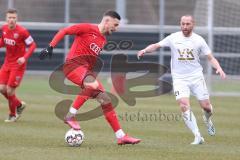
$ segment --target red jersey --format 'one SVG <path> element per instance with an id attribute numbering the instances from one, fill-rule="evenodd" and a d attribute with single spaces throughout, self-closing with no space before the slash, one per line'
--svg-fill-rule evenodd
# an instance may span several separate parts
<path id="1" fill-rule="evenodd" d="M 67 61 L 70 61 L 75 58 L 79 57 L 78 61 L 79 60 L 90 69 L 94 67 L 97 57 L 100 53 L 106 43 L 106 39 L 104 35 L 101 34 L 97 25 L 86 23 L 81 23 L 83 24 L 78 24 L 67 27 L 63 29 L 59 32 L 59 35 L 56 35 L 53 39 L 50 44 L 53 47 L 55 47 L 57 43 L 62 39 L 65 34 L 71 35 L 75 35 L 75 38 L 70 50 L 66 58 Z M 91 56 L 86 56 L 89 55 Z"/>
<path id="2" fill-rule="evenodd" d="M 17 26 L 13 29 L 9 29 L 7 24 L 5 25 L 3 25 L 1 29 L 1 40 L 4 47 L 5 45 L 6 49 L 6 54 L 4 62 L 5 65 L 11 67 L 18 67 L 17 59 L 24 56 L 26 52 L 26 46 L 31 44 L 33 41 L 32 37 L 31 36 L 27 30 L 23 27 L 19 25 L 15 25 Z"/>

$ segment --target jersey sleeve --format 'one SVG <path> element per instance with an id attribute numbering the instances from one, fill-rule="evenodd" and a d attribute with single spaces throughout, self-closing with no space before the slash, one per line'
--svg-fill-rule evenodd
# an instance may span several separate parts
<path id="1" fill-rule="evenodd" d="M 170 47 L 170 35 L 164 38 L 164 39 L 157 43 L 162 47 Z"/>
<path id="2" fill-rule="evenodd" d="M 66 34 L 71 35 L 80 35 L 89 31 L 90 27 L 90 24 L 77 24 L 75 25 L 74 25 L 67 27 L 62 30 L 64 30 Z"/>
<path id="3" fill-rule="evenodd" d="M 211 50 L 204 39 L 201 37 L 201 42 L 200 40 L 201 48 L 201 54 L 206 55 L 210 54 L 211 52 Z"/>
<path id="4" fill-rule="evenodd" d="M 26 60 L 32 55 L 36 47 L 36 44 L 30 34 L 28 30 L 24 28 L 21 30 L 21 35 L 24 42 L 28 47 L 28 48 L 25 52 L 24 57 Z"/>
<path id="5" fill-rule="evenodd" d="M 52 40 L 49 45 L 53 47 L 55 47 L 59 42 L 60 41 L 62 40 L 65 35 L 80 35 L 89 31 L 90 29 L 90 24 L 75 24 L 77 25 L 73 25 L 62 29 L 56 34 Z"/>
<path id="6" fill-rule="evenodd" d="M 30 34 L 27 30 L 23 30 L 22 35 L 23 33 L 23 38 L 26 45 L 28 46 L 34 42 L 34 41 L 31 35 Z"/>

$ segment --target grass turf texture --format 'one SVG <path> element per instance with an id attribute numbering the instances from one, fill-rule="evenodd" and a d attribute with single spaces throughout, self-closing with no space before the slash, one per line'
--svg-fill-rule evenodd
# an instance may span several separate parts
<path id="1" fill-rule="evenodd" d="M 167 95 L 150 98 L 145 98 L 137 99 L 137 105 L 131 108 L 125 103 L 121 101 L 116 110 L 123 128 L 126 132 L 143 140 L 140 144 L 120 146 L 116 145 L 115 136 L 103 117 L 80 123 L 85 134 L 85 140 L 81 147 L 68 147 L 64 141 L 64 134 L 69 128 L 55 116 L 54 111 L 55 105 L 60 101 L 67 98 L 73 99 L 75 96 L 63 95 L 52 90 L 48 84 L 48 78 L 43 76 L 32 76 L 26 75 L 21 86 L 18 90 L 18 96 L 25 101 L 28 105 L 21 118 L 17 123 L 5 123 L 4 120 L 7 116 L 8 110 L 6 100 L 0 95 L 0 160 L 44 160 L 69 159 L 73 160 L 78 159 L 98 160 L 119 159 L 136 159 L 140 160 L 161 159 L 167 159 L 171 160 L 182 159 L 196 160 L 205 159 L 211 160 L 228 159 L 239 159 L 240 153 L 240 119 L 239 115 L 240 111 L 240 99 L 235 97 L 212 97 L 212 103 L 215 108 L 214 120 L 216 128 L 217 135 L 213 137 L 208 136 L 207 131 L 203 123 L 201 116 L 201 111 L 196 100 L 192 100 L 192 108 L 197 118 L 200 130 L 205 139 L 206 143 L 198 146 L 192 146 L 188 144 L 193 141 L 193 137 L 189 130 L 185 127 L 183 121 L 179 119 L 180 113 L 173 95 Z M 98 104 L 92 101 L 87 103 L 81 108 L 81 112 L 86 112 Z M 166 116 L 164 119 L 163 114 Z"/>

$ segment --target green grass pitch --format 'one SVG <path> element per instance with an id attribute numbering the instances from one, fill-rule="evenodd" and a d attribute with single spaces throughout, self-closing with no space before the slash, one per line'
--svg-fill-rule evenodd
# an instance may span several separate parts
<path id="1" fill-rule="evenodd" d="M 137 103 L 135 107 L 130 107 L 125 103 L 121 101 L 116 110 L 123 129 L 129 134 L 142 139 L 141 143 L 137 145 L 130 145 L 120 146 L 116 145 L 115 136 L 103 117 L 87 121 L 81 122 L 81 126 L 85 135 L 85 140 L 81 147 L 68 147 L 64 141 L 64 134 L 69 128 L 60 120 L 54 114 L 55 105 L 60 101 L 67 98 L 73 99 L 75 96 L 64 95 L 56 92 L 51 89 L 48 84 L 48 77 L 44 76 L 32 76 L 26 75 L 21 86 L 18 90 L 19 97 L 25 101 L 28 105 L 21 118 L 17 123 L 5 123 L 4 120 L 7 116 L 8 111 L 7 102 L 0 94 L 0 160 L 61 160 L 65 159 L 78 160 L 110 160 L 114 159 L 124 160 L 128 159 L 149 160 L 155 159 L 182 160 L 200 160 L 205 159 L 210 160 L 217 159 L 232 160 L 240 158 L 240 98 L 236 97 L 212 97 L 212 103 L 215 109 L 214 120 L 217 134 L 213 137 L 208 136 L 207 131 L 203 123 L 201 116 L 201 111 L 196 100 L 192 99 L 192 108 L 197 118 L 200 130 L 205 139 L 206 143 L 198 146 L 192 146 L 188 144 L 193 141 L 193 137 L 189 130 L 185 127 L 183 121 L 179 119 L 180 111 L 176 104 L 175 99 L 173 95 L 167 95 L 150 98 L 142 98 L 137 99 Z M 97 103 L 92 101 L 87 103 L 81 108 L 81 112 L 85 112 L 95 107 Z M 160 116 L 160 114 L 165 115 L 165 118 Z"/>

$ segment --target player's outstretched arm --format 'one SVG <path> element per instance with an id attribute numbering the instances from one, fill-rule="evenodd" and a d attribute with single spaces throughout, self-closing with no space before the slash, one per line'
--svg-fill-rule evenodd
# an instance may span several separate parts
<path id="1" fill-rule="evenodd" d="M 44 60 L 45 58 L 49 57 L 49 59 L 51 59 L 53 51 L 53 49 L 63 38 L 67 33 L 65 29 L 63 29 L 59 31 L 54 37 L 48 46 L 41 51 L 39 56 L 40 60 Z"/>
<path id="2" fill-rule="evenodd" d="M 222 79 L 225 79 L 226 78 L 226 74 L 225 73 L 222 69 L 218 61 L 212 54 L 208 54 L 207 56 L 209 61 L 211 64 L 216 70 L 216 74 L 219 74 Z"/>
<path id="3" fill-rule="evenodd" d="M 66 35 L 78 35 L 89 30 L 89 25 L 85 24 L 77 24 L 75 25 L 74 25 L 61 29 L 54 37 L 47 47 L 40 52 L 39 58 L 42 60 L 46 58 L 47 57 L 51 58 L 52 57 L 53 49 L 64 37 Z"/>
<path id="4" fill-rule="evenodd" d="M 154 43 L 156 44 L 151 44 L 144 49 L 140 50 L 137 54 L 137 58 L 139 59 L 146 53 L 150 53 L 156 50 L 161 47 L 159 44 L 160 43 Z"/>

